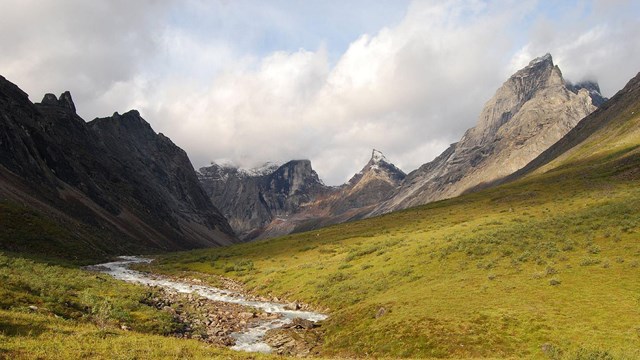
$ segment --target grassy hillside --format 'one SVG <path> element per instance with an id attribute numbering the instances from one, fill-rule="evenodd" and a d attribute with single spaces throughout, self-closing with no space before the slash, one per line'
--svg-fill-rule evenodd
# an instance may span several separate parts
<path id="1" fill-rule="evenodd" d="M 73 268 L 52 265 L 0 254 L 0 359 L 152 359 L 213 358 L 241 359 L 250 358 L 248 354 L 234 352 L 195 341 L 162 336 L 173 332 L 180 326 L 169 313 L 148 305 L 148 299 L 154 296 L 153 290 L 116 281 L 107 276 L 91 273 Z M 127 331 L 120 329 L 123 325 L 131 329 Z"/>
<path id="2" fill-rule="evenodd" d="M 114 254 L 138 254 L 153 251 L 145 247 L 120 241 L 106 231 L 102 231 L 63 216 L 54 216 L 43 211 L 0 197 L 0 249 L 30 257 L 35 257 L 53 262 L 71 262 L 83 265 L 107 260 Z"/>
<path id="3" fill-rule="evenodd" d="M 531 175 L 514 183 L 477 193 L 367 220 L 339 225 L 307 233 L 225 248 L 165 255 L 155 266 L 155 270 L 173 273 L 187 271 L 221 274 L 239 279 L 255 291 L 308 302 L 329 310 L 331 315 L 326 325 L 325 354 L 342 356 L 361 355 L 412 357 L 513 357 L 563 359 L 640 359 L 640 169 L 640 110 L 623 113 L 611 126 L 596 133 L 580 146 Z"/>

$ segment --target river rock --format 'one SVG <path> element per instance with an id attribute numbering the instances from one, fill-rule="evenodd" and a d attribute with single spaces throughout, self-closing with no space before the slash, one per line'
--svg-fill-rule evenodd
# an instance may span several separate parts
<path id="1" fill-rule="evenodd" d="M 287 304 L 283 307 L 287 310 L 300 310 L 300 304 L 299 304 L 296 302 L 292 302 Z"/>
<path id="2" fill-rule="evenodd" d="M 290 324 L 286 325 L 285 326 L 285 327 L 290 328 L 307 329 L 311 329 L 320 325 L 316 325 L 318 324 L 313 322 L 312 321 L 300 318 L 294 318 Z"/>
<path id="3" fill-rule="evenodd" d="M 322 335 L 319 329 L 287 328 L 281 328 L 268 331 L 264 340 L 267 344 L 273 348 L 274 353 L 281 355 L 304 357 L 306 356 L 317 355 L 320 353 L 320 346 L 322 342 Z"/>

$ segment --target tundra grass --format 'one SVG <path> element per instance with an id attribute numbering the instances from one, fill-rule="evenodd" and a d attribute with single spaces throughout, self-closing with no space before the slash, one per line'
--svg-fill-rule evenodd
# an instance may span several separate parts
<path id="1" fill-rule="evenodd" d="M 58 266 L 6 255 L 0 253 L 0 359 L 154 359 L 219 358 L 238 359 L 259 357 L 215 347 L 197 341 L 183 340 L 167 336 L 182 326 L 168 313 L 149 305 L 148 299 L 154 296 L 153 289 L 124 283 L 105 275 L 97 274 L 70 267 Z M 124 325 L 128 330 L 121 330 Z"/>
<path id="2" fill-rule="evenodd" d="M 230 276 L 244 282 L 252 291 L 309 303 L 329 312 L 330 317 L 325 324 L 325 354 L 336 356 L 375 356 L 456 358 L 640 359 L 640 160 L 640 152 L 635 145 L 625 144 L 583 161 L 574 160 L 546 173 L 536 175 L 508 185 L 379 217 L 284 237 L 223 248 L 163 255 L 152 266 L 154 270 L 172 274 L 187 272 Z"/>

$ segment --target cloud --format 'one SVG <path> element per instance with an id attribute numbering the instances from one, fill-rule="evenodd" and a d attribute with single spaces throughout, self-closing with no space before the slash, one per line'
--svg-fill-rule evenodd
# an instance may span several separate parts
<path id="1" fill-rule="evenodd" d="M 56 1 L 6 0 L 2 4 L 3 20 L 0 24 L 0 42 L 3 54 L 0 58 L 0 67 L 4 73 L 34 95 L 37 102 L 45 92 L 59 92 L 71 90 L 81 109 L 87 107 L 105 109 L 114 104 L 101 104 L 95 100 L 122 83 L 130 81 L 139 74 L 143 61 L 156 52 L 158 29 L 162 28 L 162 15 L 170 2 L 166 1 L 142 0 L 133 2 L 121 0 L 113 1 L 92 1 L 70 0 Z"/>
<path id="2" fill-rule="evenodd" d="M 194 163 L 200 165 L 212 160 L 231 159 L 245 166 L 257 165 L 267 160 L 285 161 L 292 158 L 310 158 L 321 176 L 330 184 L 342 183 L 365 164 L 372 148 L 382 149 L 389 158 L 408 171 L 432 159 L 473 124 L 483 103 L 503 80 L 500 70 L 511 43 L 508 36 L 498 36 L 509 23 L 518 19 L 513 14 L 523 7 L 515 5 L 506 11 L 477 2 L 452 2 L 446 5 L 415 2 L 411 5 L 405 18 L 395 27 L 386 27 L 373 34 L 364 34 L 353 41 L 333 65 L 324 47 L 311 51 L 276 52 L 256 61 L 245 61 L 219 75 L 202 91 L 185 90 L 183 95 L 170 92 L 154 101 L 162 106 L 142 111 L 163 125 L 178 144 L 185 144 Z M 172 82 L 160 86 L 164 88 L 182 87 Z"/>
<path id="3" fill-rule="evenodd" d="M 581 6 L 571 6 L 571 11 L 554 13 L 554 19 L 548 15 L 542 14 L 536 19 L 531 28 L 527 43 L 520 48 L 512 65 L 512 69 L 524 64 L 527 58 L 548 52 L 553 54 L 555 63 L 560 67 L 565 77 L 571 81 L 594 80 L 598 81 L 604 96 L 611 96 L 625 85 L 627 81 L 640 71 L 640 42 L 633 34 L 640 25 L 640 19 L 636 16 L 640 11 L 640 4 L 632 1 L 606 1 L 580 2 Z"/>
<path id="4" fill-rule="evenodd" d="M 248 167 L 272 160 L 283 162 L 294 158 L 309 158 L 322 178 L 329 184 L 341 184 L 366 163 L 372 147 L 383 151 L 391 161 L 408 172 L 431 160 L 474 125 L 484 103 L 509 75 L 534 58 L 550 51 L 569 80 L 598 79 L 606 95 L 611 95 L 639 70 L 640 45 L 633 35 L 638 27 L 638 6 L 632 1 L 573 0 L 569 2 L 452 0 L 448 1 L 376 2 L 375 6 L 367 1 L 343 2 L 233 1 L 173 0 L 105 1 L 28 1 L 6 0 L 0 25 L 0 64 L 3 74 L 36 97 L 36 102 L 43 93 L 71 90 L 80 113 L 89 119 L 136 107 L 153 126 L 186 150 L 196 167 L 206 165 L 209 161 L 227 159 Z"/>

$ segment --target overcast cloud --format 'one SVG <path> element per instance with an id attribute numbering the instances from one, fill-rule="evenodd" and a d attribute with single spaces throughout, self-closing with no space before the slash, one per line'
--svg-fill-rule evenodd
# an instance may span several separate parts
<path id="1" fill-rule="evenodd" d="M 568 80 L 598 80 L 606 97 L 612 95 L 640 70 L 639 6 L 633 1 L 420 1 L 347 1 L 144 1 L 34 1 L 0 0 L 3 20 L 0 24 L 0 74 L 19 85 L 37 102 L 45 92 L 71 91 L 80 114 L 88 120 L 137 107 L 145 119 L 187 151 L 196 169 L 213 161 L 229 160 L 247 168 L 268 161 L 308 158 L 327 184 L 341 184 L 366 163 L 372 147 L 383 151 L 387 158 L 407 172 L 433 159 L 475 122 L 482 106 L 508 76 L 534 58 L 550 52 Z"/>

